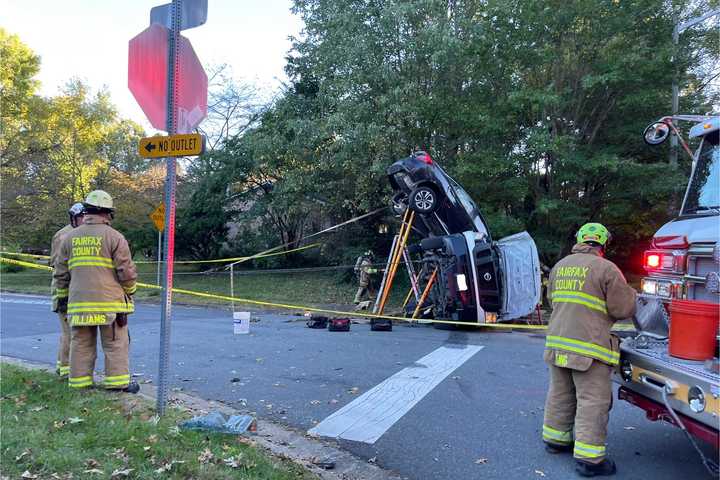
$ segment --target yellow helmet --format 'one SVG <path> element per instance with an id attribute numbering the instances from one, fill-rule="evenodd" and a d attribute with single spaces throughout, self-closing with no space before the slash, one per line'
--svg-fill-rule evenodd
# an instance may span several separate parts
<path id="1" fill-rule="evenodd" d="M 112 197 L 106 192 L 102 190 L 96 190 L 89 193 L 84 202 L 85 207 L 93 207 L 101 209 L 114 210 Z"/>

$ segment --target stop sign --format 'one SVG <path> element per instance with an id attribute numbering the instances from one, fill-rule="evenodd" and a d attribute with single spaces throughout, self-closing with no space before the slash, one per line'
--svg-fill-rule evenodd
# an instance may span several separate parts
<path id="1" fill-rule="evenodd" d="M 166 130 L 168 43 L 169 30 L 162 25 L 154 24 L 129 41 L 128 74 L 128 87 L 153 126 L 160 130 Z M 190 133 L 207 116 L 207 95 L 208 81 L 207 76 L 188 39 L 179 35 L 178 67 L 175 79 L 177 83 L 177 98 L 176 105 L 177 133 Z"/>

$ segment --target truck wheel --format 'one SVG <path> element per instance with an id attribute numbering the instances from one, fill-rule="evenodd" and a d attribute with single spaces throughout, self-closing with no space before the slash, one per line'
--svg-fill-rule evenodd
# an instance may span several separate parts
<path id="1" fill-rule="evenodd" d="M 438 194 L 431 188 L 424 185 L 413 190 L 410 195 L 409 208 L 417 213 L 426 215 L 435 211 L 439 205 Z"/>

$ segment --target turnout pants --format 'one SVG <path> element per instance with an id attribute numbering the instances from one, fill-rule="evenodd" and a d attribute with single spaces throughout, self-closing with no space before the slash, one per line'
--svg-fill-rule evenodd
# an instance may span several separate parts
<path id="1" fill-rule="evenodd" d="M 367 293 L 369 297 L 369 290 L 367 286 L 359 286 L 354 299 L 354 303 L 357 304 L 361 302 L 366 293 Z"/>
<path id="2" fill-rule="evenodd" d="M 68 376 L 70 372 L 70 363 L 69 359 L 70 353 L 70 337 L 71 335 L 66 313 L 57 312 L 61 328 L 56 365 L 56 372 L 62 377 Z"/>
<path id="3" fill-rule="evenodd" d="M 543 429 L 543 441 L 552 445 L 573 445 L 573 427 L 574 429 L 574 457 L 583 462 L 595 464 L 602 462 L 606 455 L 606 441 L 609 413 L 612 403 L 611 372 L 612 367 L 599 361 L 593 361 L 587 371 L 581 371 L 550 365 L 550 383 L 546 402 Z"/>
<path id="4" fill-rule="evenodd" d="M 354 299 L 354 303 L 357 304 L 361 302 L 366 294 L 369 300 L 371 298 L 374 292 L 374 289 L 370 283 L 370 282 L 366 283 L 361 281 L 360 283 Z"/>
<path id="5" fill-rule="evenodd" d="M 70 354 L 70 366 L 69 387 L 74 388 L 85 388 L 93 385 L 93 374 L 97 353 L 96 349 L 97 343 L 97 335 L 99 330 L 102 347 L 105 357 L 105 378 L 102 385 L 108 389 L 121 389 L 127 387 L 130 381 L 129 366 L 129 338 L 127 325 L 120 327 L 114 322 L 109 325 L 72 327 Z"/>

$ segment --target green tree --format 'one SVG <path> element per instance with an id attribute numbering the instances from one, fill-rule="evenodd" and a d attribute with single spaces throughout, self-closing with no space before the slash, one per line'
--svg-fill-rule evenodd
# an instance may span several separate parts
<path id="1" fill-rule="evenodd" d="M 679 70 L 692 72 L 682 83 L 696 83 L 712 26 L 702 26 L 682 37 L 679 52 L 675 52 L 670 41 L 675 14 L 692 15 L 705 6 L 703 2 L 675 2 L 669 6 L 652 0 L 604 1 L 595 0 L 532 2 L 524 0 L 450 1 L 417 0 L 413 1 L 296 0 L 295 11 L 306 21 L 303 36 L 295 41 L 287 69 L 292 80 L 300 82 L 310 79 L 317 85 L 319 110 L 313 118 L 303 118 L 328 136 L 304 138 L 321 168 L 342 172 L 343 179 L 360 186 L 366 178 L 371 186 L 380 184 L 385 165 L 416 147 L 425 148 L 465 185 L 487 215 L 496 236 L 524 227 L 534 235 L 546 262 L 551 263 L 572 245 L 572 234 L 584 221 L 605 221 L 617 234 L 619 246 L 650 235 L 666 218 L 687 171 L 687 161 L 679 171 L 671 171 L 657 151 L 646 150 L 639 135 L 646 123 L 668 112 L 673 52 L 677 54 Z M 683 110 L 706 111 L 716 97 L 686 90 Z M 371 189 L 355 188 L 350 196 L 366 205 L 378 198 Z"/>
<path id="2" fill-rule="evenodd" d="M 61 94 L 54 97 L 42 97 L 35 92 L 39 82 L 34 78 L 39 70 L 39 58 L 16 37 L 0 29 L 0 114 L 1 208 L 3 243 L 20 245 L 26 248 L 48 248 L 52 232 L 67 222 L 67 208 L 95 188 L 104 188 L 119 199 L 132 198 L 132 192 L 153 190 L 157 185 L 140 178 L 150 165 L 137 157 L 136 148 L 138 140 L 144 133 L 141 127 L 131 121 L 120 119 L 106 91 L 94 93 L 78 79 L 68 82 Z M 127 225 L 134 225 L 151 210 L 149 206 L 146 211 L 128 209 Z M 135 235 L 138 241 L 148 242 L 142 235 Z M 140 223 L 150 224 L 145 218 Z"/>
<path id="3" fill-rule="evenodd" d="M 35 77 L 39 71 L 40 63 L 39 57 L 33 53 L 31 49 L 21 42 L 18 36 L 9 34 L 5 29 L 0 28 L 0 160 L 3 166 L 10 161 L 18 147 L 19 134 L 26 127 L 33 104 L 34 96 L 39 84 Z"/>

